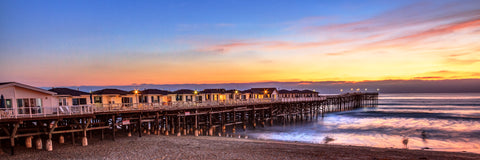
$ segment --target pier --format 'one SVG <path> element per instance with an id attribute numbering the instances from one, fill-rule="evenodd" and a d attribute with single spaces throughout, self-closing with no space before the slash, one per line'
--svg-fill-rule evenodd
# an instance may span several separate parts
<path id="1" fill-rule="evenodd" d="M 37 114 L 29 116 L 0 118 L 0 139 L 2 148 L 11 147 L 11 155 L 15 154 L 15 145 L 24 145 L 29 148 L 43 149 L 49 151 L 53 150 L 53 140 L 61 144 L 65 142 L 87 146 L 89 139 L 93 135 L 100 136 L 101 140 L 109 139 L 115 141 L 116 134 L 126 134 L 130 136 L 158 135 L 173 136 L 182 136 L 186 135 L 199 136 L 225 136 L 229 134 L 234 134 L 239 130 L 255 129 L 257 127 L 262 127 L 299 121 L 307 121 L 323 117 L 327 113 L 344 111 L 367 107 L 375 107 L 378 103 L 378 93 L 349 93 L 339 95 L 292 98 L 270 98 L 247 101 L 230 101 L 210 103 L 180 103 L 172 105 L 158 105 L 137 103 L 128 105 L 116 105 L 100 106 L 88 105 L 66 108 L 59 107 L 53 114 Z"/>

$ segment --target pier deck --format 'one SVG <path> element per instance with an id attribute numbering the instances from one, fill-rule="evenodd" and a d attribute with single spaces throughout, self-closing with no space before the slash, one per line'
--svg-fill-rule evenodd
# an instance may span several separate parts
<path id="1" fill-rule="evenodd" d="M 60 108 L 53 114 L 36 114 L 12 117 L 3 117 L 0 121 L 0 144 L 4 147 L 9 144 L 13 156 L 15 145 L 24 145 L 28 148 L 45 149 L 49 151 L 53 150 L 52 139 L 57 138 L 59 143 L 65 143 L 66 137 L 74 145 L 80 137 L 82 146 L 88 146 L 88 136 L 93 134 L 100 135 L 102 140 L 107 136 L 114 140 L 117 132 L 127 133 L 130 137 L 133 133 L 141 138 L 142 134 L 169 135 L 179 136 L 188 134 L 198 136 L 203 135 L 207 136 L 233 134 L 239 129 L 256 128 L 257 124 L 263 127 L 269 125 L 316 119 L 326 113 L 350 110 L 365 107 L 375 107 L 378 103 L 378 93 L 351 93 L 339 95 L 307 98 L 286 98 L 275 100 L 251 101 L 245 102 L 211 103 L 194 103 L 174 104 L 165 106 L 159 105 L 148 105 L 136 104 L 129 106 L 110 106 L 104 107 L 86 106 L 62 112 Z M 35 145 L 31 144 L 34 140 Z"/>

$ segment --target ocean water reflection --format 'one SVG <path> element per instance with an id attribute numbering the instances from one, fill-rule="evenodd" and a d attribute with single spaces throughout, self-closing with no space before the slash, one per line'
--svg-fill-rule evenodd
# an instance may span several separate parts
<path id="1" fill-rule="evenodd" d="M 367 146 L 394 148 L 404 148 L 403 139 L 408 137 L 408 148 L 413 149 L 424 149 L 444 151 L 463 151 L 476 153 L 480 153 L 480 94 L 470 93 L 472 94 L 415 94 L 397 94 L 381 95 L 378 108 L 368 108 L 338 113 L 332 113 L 315 121 L 261 128 L 245 131 L 251 137 L 261 139 L 268 139 L 284 141 L 295 141 L 313 143 L 325 143 L 326 137 L 334 138 L 327 143 L 332 144 L 337 144 Z"/>

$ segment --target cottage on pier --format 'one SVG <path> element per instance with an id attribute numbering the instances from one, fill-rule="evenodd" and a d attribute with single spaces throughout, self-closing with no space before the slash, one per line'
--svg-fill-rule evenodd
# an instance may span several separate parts
<path id="1" fill-rule="evenodd" d="M 282 98 L 299 98 L 314 97 L 318 97 L 318 92 L 317 92 L 310 90 L 301 90 L 303 91 L 297 90 L 292 90 L 292 91 L 281 89 L 283 90 L 279 90 L 279 97 Z"/>
<path id="2" fill-rule="evenodd" d="M 198 92 L 193 90 L 187 89 L 179 89 L 181 90 L 174 91 L 173 94 L 176 94 L 175 99 L 173 99 L 173 101 L 178 102 L 193 102 L 195 94 L 199 93 Z"/>
<path id="3" fill-rule="evenodd" d="M 158 104 L 161 105 L 167 105 L 172 102 L 172 95 L 171 97 L 172 92 L 164 90 L 154 89 L 147 89 L 143 90 L 136 93 L 139 94 L 140 103 Z M 130 92 L 132 95 L 132 93 L 135 94 L 135 90 Z"/>
<path id="4" fill-rule="evenodd" d="M 276 88 L 251 88 L 250 90 L 251 94 L 250 97 L 256 99 L 268 99 L 266 98 L 277 99 L 278 97 L 278 93 Z"/>
<path id="5" fill-rule="evenodd" d="M 0 98 L 3 102 L 4 106 L 1 106 L 4 108 L 0 108 L 0 118 L 10 117 L 33 116 L 38 115 L 51 114 L 55 110 L 54 106 L 58 103 L 55 97 L 56 93 L 39 88 L 15 82 L 7 82 L 3 83 L 0 83 Z"/>
<path id="6" fill-rule="evenodd" d="M 58 100 L 58 106 L 72 106 L 85 105 L 92 104 L 92 99 L 89 93 L 87 93 L 82 91 L 66 88 L 53 88 L 49 90 L 49 91 L 57 93 L 56 96 Z"/>
<path id="7" fill-rule="evenodd" d="M 227 100 L 236 101 L 241 100 L 241 95 L 240 91 L 236 90 L 231 89 L 233 90 L 228 90 L 226 91 L 227 95 Z"/>
<path id="8" fill-rule="evenodd" d="M 205 101 L 218 101 L 223 102 L 227 100 L 227 94 L 225 89 L 205 89 L 199 93 L 205 96 Z"/>
<path id="9" fill-rule="evenodd" d="M 93 102 L 96 107 L 111 107 L 109 108 L 116 107 L 127 107 L 131 106 L 135 103 L 138 103 L 138 100 L 135 94 L 129 93 L 129 92 L 117 89 L 104 89 L 92 92 Z"/>

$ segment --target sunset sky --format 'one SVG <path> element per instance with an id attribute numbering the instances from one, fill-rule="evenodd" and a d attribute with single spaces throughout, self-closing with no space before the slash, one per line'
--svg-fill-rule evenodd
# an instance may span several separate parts
<path id="1" fill-rule="evenodd" d="M 182 1 L 20 1 L 1 0 L 0 8 L 0 82 L 15 81 L 37 86 L 111 85 L 148 84 L 221 83 L 321 81 L 412 80 L 465 79 L 480 78 L 480 1 L 448 1 L 444 0 L 418 1 L 399 0 L 395 1 L 294 1 L 260 0 Z"/>

